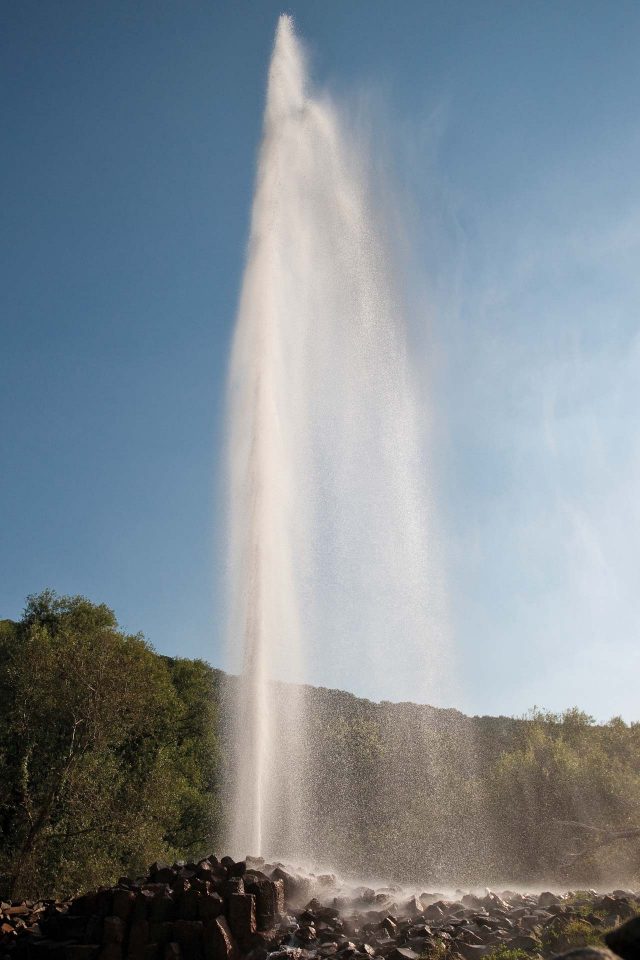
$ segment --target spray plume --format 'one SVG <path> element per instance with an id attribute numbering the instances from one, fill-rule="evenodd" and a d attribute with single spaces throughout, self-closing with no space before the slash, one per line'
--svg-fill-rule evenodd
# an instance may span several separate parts
<path id="1" fill-rule="evenodd" d="M 317 679 L 331 662 L 338 674 L 382 670 L 392 678 L 400 663 L 424 674 L 426 692 L 437 645 L 438 588 L 427 536 L 430 518 L 414 386 L 407 356 L 403 312 L 363 156 L 345 133 L 333 103 L 309 89 L 304 55 L 288 16 L 280 16 L 272 56 L 247 259 L 236 326 L 229 381 L 230 611 L 229 641 L 241 676 L 234 700 L 233 755 L 228 843 L 233 853 L 310 859 L 314 845 L 306 812 L 318 803 L 309 771 L 311 724 L 303 687 L 274 685 L 274 679 Z"/>

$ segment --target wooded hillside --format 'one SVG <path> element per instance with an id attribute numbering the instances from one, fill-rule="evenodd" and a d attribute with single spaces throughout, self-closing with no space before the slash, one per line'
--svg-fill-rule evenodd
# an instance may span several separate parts
<path id="1" fill-rule="evenodd" d="M 522 719 L 465 716 L 458 712 L 411 704 L 373 703 L 343 692 L 310 687 L 306 689 L 310 749 L 302 789 L 308 805 L 307 847 L 314 862 L 361 876 L 429 882 L 433 884 L 553 881 L 567 885 L 632 882 L 640 880 L 640 726 L 615 719 L 602 726 L 575 709 L 558 716 L 538 711 Z M 199 857 L 221 848 L 224 826 L 223 769 L 228 759 L 222 718 L 224 697 L 234 697 L 235 681 L 203 662 L 158 656 L 141 635 L 125 635 L 111 610 L 80 597 L 59 597 L 49 591 L 29 598 L 21 621 L 0 621 L 0 896 L 66 894 L 141 872 L 152 860 Z M 275 684 L 273 694 L 276 707 L 288 697 L 287 685 Z"/>

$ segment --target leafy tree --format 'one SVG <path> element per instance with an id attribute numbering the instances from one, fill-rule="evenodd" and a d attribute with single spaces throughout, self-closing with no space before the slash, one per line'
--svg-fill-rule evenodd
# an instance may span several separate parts
<path id="1" fill-rule="evenodd" d="M 220 763 L 220 752 L 218 739 L 220 694 L 217 674 L 205 661 L 180 658 L 166 658 L 169 674 L 181 706 L 180 714 L 174 730 L 175 740 L 172 759 L 173 788 L 178 804 L 178 814 L 175 821 L 167 825 L 167 839 L 171 846 L 186 855 L 198 856 L 213 849 L 217 843 L 221 816 L 219 775 Z"/>
<path id="2" fill-rule="evenodd" d="M 627 725 L 617 717 L 604 726 L 597 726 L 593 718 L 574 708 L 560 715 L 535 710 L 516 727 L 511 748 L 502 752 L 493 769 L 492 789 L 494 816 L 500 818 L 504 859 L 512 864 L 511 876 L 556 878 L 560 881 L 583 879 L 592 883 L 601 878 L 637 877 L 640 849 L 640 724 Z"/>
<path id="3" fill-rule="evenodd" d="M 1 629 L 2 659 L 0 663 L 0 801 L 2 889 L 10 895 L 57 893 L 113 878 L 126 869 L 139 869 L 150 857 L 169 850 L 165 825 L 180 817 L 172 782 L 172 766 L 175 760 L 175 728 L 184 713 L 165 664 L 139 635 L 124 634 L 110 608 L 79 597 L 60 597 L 50 590 L 28 598 L 21 622 Z"/>

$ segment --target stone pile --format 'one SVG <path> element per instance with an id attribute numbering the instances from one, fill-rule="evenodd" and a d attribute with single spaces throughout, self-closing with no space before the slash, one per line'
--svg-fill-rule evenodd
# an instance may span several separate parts
<path id="1" fill-rule="evenodd" d="M 257 950 L 260 957 L 279 944 L 281 920 L 285 913 L 284 882 L 225 857 L 220 861 L 214 856 L 196 863 L 154 864 L 145 879 L 133 881 L 123 877 L 115 888 L 102 888 L 67 902 L 4 904 L 0 956 L 4 960 L 30 960 L 35 957 L 50 960 L 148 960 L 238 960 Z"/>
<path id="2" fill-rule="evenodd" d="M 459 891 L 454 895 L 411 891 L 398 887 L 347 887 L 331 875 L 302 875 L 283 866 L 250 859 L 240 862 L 213 856 L 196 863 L 154 864 L 146 878 L 133 881 L 123 878 L 116 887 L 100 889 L 65 903 L 49 901 L 2 904 L 0 960 L 261 960 L 451 960 L 545 958 L 579 947 L 584 960 L 640 960 L 640 894 L 621 890 L 603 895 L 590 890 L 575 894 L 525 894 L 509 891 L 479 895 Z"/>

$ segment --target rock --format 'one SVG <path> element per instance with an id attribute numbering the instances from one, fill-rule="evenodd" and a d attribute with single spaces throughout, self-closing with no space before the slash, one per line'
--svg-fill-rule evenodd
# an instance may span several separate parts
<path id="1" fill-rule="evenodd" d="M 149 941 L 156 944 L 160 947 L 164 947 L 165 944 L 173 940 L 173 923 L 167 922 L 150 922 L 149 927 Z"/>
<path id="2" fill-rule="evenodd" d="M 255 934 L 257 929 L 256 918 L 256 899 L 253 894 L 235 893 L 230 895 L 228 906 L 228 919 L 230 929 L 236 941 L 243 946 L 249 943 L 251 939 Z"/>
<path id="3" fill-rule="evenodd" d="M 10 906 L 8 905 L 4 910 L 5 915 L 11 918 L 28 915 L 30 911 L 28 907 L 24 903 L 22 904 Z"/>
<path id="4" fill-rule="evenodd" d="M 147 920 L 138 920 L 133 923 L 130 930 L 127 947 L 127 953 L 129 957 L 139 957 L 143 954 L 145 945 L 146 947 L 149 937 L 149 924 Z"/>
<path id="5" fill-rule="evenodd" d="M 388 937 L 393 938 L 396 936 L 398 928 L 397 924 L 391 916 L 387 916 L 381 921 L 380 925 L 380 929 L 386 933 Z"/>
<path id="6" fill-rule="evenodd" d="M 68 944 L 65 949 L 65 960 L 93 960 L 97 957 L 100 950 L 100 945 L 82 944 Z"/>
<path id="7" fill-rule="evenodd" d="M 489 911 L 493 911 L 497 909 L 508 911 L 510 905 L 496 894 L 490 891 L 489 890 L 481 902 L 484 907 Z"/>
<path id="8" fill-rule="evenodd" d="M 136 897 L 134 892 L 127 889 L 118 888 L 114 891 L 112 905 L 112 913 L 123 920 L 127 920 L 132 912 Z"/>
<path id="9" fill-rule="evenodd" d="M 552 905 L 557 904 L 561 902 L 561 898 L 549 891 L 545 891 L 540 894 L 538 898 L 538 905 L 541 907 L 546 907 Z"/>
<path id="10" fill-rule="evenodd" d="M 625 960 L 637 960 L 640 956 L 640 916 L 636 916 L 629 920 L 625 923 L 606 934 L 604 938 L 605 942 L 617 955 Z"/>
<path id="11" fill-rule="evenodd" d="M 204 952 L 206 960 L 238 960 L 238 949 L 226 919 L 221 916 L 216 918 L 206 925 L 204 929 Z"/>
<path id="12" fill-rule="evenodd" d="M 468 928 L 464 928 L 459 931 L 458 940 L 461 940 L 467 944 L 478 945 L 483 943 L 484 939 L 477 934 L 472 930 Z"/>
<path id="13" fill-rule="evenodd" d="M 490 945 L 476 944 L 470 944 L 463 941 L 456 941 L 455 950 L 466 960 L 473 960 L 476 958 L 482 957 L 487 953 L 491 952 L 492 948 Z"/>
<path id="14" fill-rule="evenodd" d="M 268 957 L 268 953 L 267 949 L 263 946 L 256 946 L 245 955 L 244 960 L 264 960 Z"/>
<path id="15" fill-rule="evenodd" d="M 152 891 L 143 889 L 138 892 L 136 896 L 133 908 L 132 915 L 134 922 L 138 920 L 145 920 L 149 916 L 152 903 L 154 899 L 154 895 Z"/>
<path id="16" fill-rule="evenodd" d="M 150 910 L 150 919 L 154 922 L 160 922 L 169 921 L 175 919 L 176 909 L 176 903 L 172 896 L 167 891 L 166 886 L 163 892 L 157 891 L 154 895 Z"/>
<path id="17" fill-rule="evenodd" d="M 420 915 L 424 911 L 424 906 L 419 898 L 414 895 L 406 902 L 402 908 L 401 913 L 413 917 Z"/>
<path id="18" fill-rule="evenodd" d="M 220 887 L 220 892 L 226 905 L 228 904 L 230 897 L 235 894 L 245 894 L 243 878 L 230 878 L 221 882 Z"/>
<path id="19" fill-rule="evenodd" d="M 178 906 L 178 912 L 181 920 L 192 921 L 197 919 L 199 911 L 199 904 L 202 897 L 200 892 L 192 887 L 181 895 Z"/>
<path id="20" fill-rule="evenodd" d="M 113 942 L 111 943 L 104 944 L 100 950 L 98 956 L 98 960 L 122 960 L 122 948 L 121 944 Z"/>
<path id="21" fill-rule="evenodd" d="M 482 907 L 482 902 L 480 898 L 474 895 L 470 894 L 466 894 L 461 897 L 461 902 L 464 906 L 475 909 L 478 909 Z"/>
<path id="22" fill-rule="evenodd" d="M 103 943 L 107 943 L 123 944 L 126 930 L 126 924 L 120 917 L 114 916 L 104 917 L 103 928 Z"/>
<path id="23" fill-rule="evenodd" d="M 258 930 L 266 930 L 271 929 L 276 921 L 284 911 L 284 883 L 281 879 L 276 881 L 254 871 L 245 873 L 244 882 L 244 890 L 255 897 L 256 909 L 256 921 Z"/>
<path id="24" fill-rule="evenodd" d="M 191 884 L 188 878 L 177 875 L 171 882 L 170 887 L 177 900 L 190 889 Z"/>
<path id="25" fill-rule="evenodd" d="M 573 949 L 555 956 L 554 960 L 616 960 L 616 957 L 609 949 L 590 946 Z"/>
<path id="26" fill-rule="evenodd" d="M 203 952 L 204 927 L 202 922 L 189 920 L 177 920 L 173 926 L 173 930 L 175 941 L 179 944 L 183 956 L 192 960 L 200 960 Z"/>
<path id="27" fill-rule="evenodd" d="M 223 913 L 223 901 L 219 894 L 215 893 L 211 893 L 201 898 L 198 903 L 198 918 L 205 922 L 212 920 L 219 916 Z"/>
<path id="28" fill-rule="evenodd" d="M 634 917 L 636 910 L 631 904 L 628 897 L 603 896 L 595 905 L 598 910 L 606 910 L 610 916 L 616 916 L 623 920 L 627 920 Z"/>
<path id="29" fill-rule="evenodd" d="M 541 947 L 540 941 L 538 939 L 524 935 L 520 935 L 508 940 L 508 946 L 510 950 L 522 950 L 530 953 L 539 951 Z"/>
<path id="30" fill-rule="evenodd" d="M 317 933 L 315 927 L 310 924 L 302 924 L 296 932 L 296 939 L 303 943 L 311 943 L 317 939 Z"/>
<path id="31" fill-rule="evenodd" d="M 425 920 L 428 922 L 434 922 L 440 920 L 445 914 L 445 904 L 441 901 L 436 901 L 425 908 L 424 913 Z"/>
<path id="32" fill-rule="evenodd" d="M 322 943 L 319 948 L 319 952 L 320 956 L 325 957 L 332 957 L 336 955 L 338 950 L 338 944 L 334 941 Z"/>
<path id="33" fill-rule="evenodd" d="M 395 947 L 387 956 L 388 960 L 419 960 L 419 955 L 410 948 L 404 947 Z"/>
<path id="34" fill-rule="evenodd" d="M 292 906 L 301 905 L 307 902 L 311 894 L 311 881 L 307 878 L 297 877 L 278 866 L 271 873 L 271 880 L 282 880 L 284 889 L 285 901 Z"/>
<path id="35" fill-rule="evenodd" d="M 455 900 L 448 900 L 440 893 L 404 898 L 400 887 L 346 887 L 332 876 L 300 877 L 281 866 L 254 860 L 247 862 L 211 856 L 196 863 L 154 864 L 145 879 L 122 879 L 115 888 L 100 888 L 69 902 L 17 902 L 0 904 L 0 960 L 376 960 L 417 960 L 421 957 L 447 956 L 448 960 L 480 960 L 493 951 L 521 952 L 535 960 L 550 956 L 542 944 L 554 944 L 556 950 L 578 943 L 577 925 L 584 931 L 584 942 L 597 939 L 619 917 L 630 921 L 607 935 L 608 949 L 596 947 L 573 948 L 564 954 L 572 960 L 640 960 L 640 917 L 634 916 L 640 897 L 626 890 L 604 895 L 586 892 L 563 898 L 547 890 L 538 896 L 503 891 L 501 896 L 489 891 L 482 897 L 458 891 Z"/>

